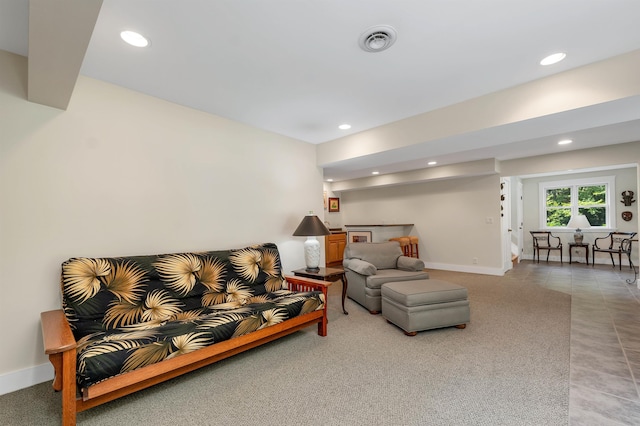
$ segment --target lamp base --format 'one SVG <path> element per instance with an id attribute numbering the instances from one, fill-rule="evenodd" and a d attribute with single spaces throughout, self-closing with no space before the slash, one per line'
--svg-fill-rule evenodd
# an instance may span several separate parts
<path id="1" fill-rule="evenodd" d="M 321 270 L 320 269 L 319 267 L 308 268 L 308 266 L 305 270 L 306 272 L 313 273 L 317 273 Z"/>
<path id="2" fill-rule="evenodd" d="M 309 236 L 304 244 L 306 270 L 308 271 L 319 272 L 320 248 L 320 244 L 315 236 Z"/>
<path id="3" fill-rule="evenodd" d="M 579 245 L 583 244 L 583 234 L 579 228 L 578 228 L 574 234 L 574 238 L 575 244 L 579 244 Z"/>

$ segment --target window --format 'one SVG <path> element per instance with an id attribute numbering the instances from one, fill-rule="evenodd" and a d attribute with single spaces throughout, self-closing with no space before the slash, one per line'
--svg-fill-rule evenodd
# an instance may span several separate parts
<path id="1" fill-rule="evenodd" d="M 550 182 L 543 182 L 539 183 L 540 195 L 540 206 L 541 210 L 540 221 L 541 228 L 561 228 L 566 227 L 572 215 L 582 214 L 586 216 L 592 227 L 609 228 L 615 228 L 615 223 L 612 222 L 614 217 L 611 204 L 612 198 L 611 194 L 615 193 L 613 176 L 602 177 L 585 179 Z"/>

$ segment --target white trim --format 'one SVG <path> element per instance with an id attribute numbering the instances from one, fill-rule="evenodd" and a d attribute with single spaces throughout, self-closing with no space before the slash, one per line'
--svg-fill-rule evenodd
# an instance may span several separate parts
<path id="1" fill-rule="evenodd" d="M 426 270 L 431 269 L 444 270 L 458 272 L 473 273 L 478 274 L 500 276 L 502 276 L 506 273 L 500 268 L 493 268 L 477 266 L 468 265 L 464 265 L 446 264 L 441 263 L 425 262 L 425 266 Z"/>
<path id="2" fill-rule="evenodd" d="M 619 229 L 617 228 L 594 227 L 592 228 L 580 229 L 583 234 L 600 234 L 605 237 L 608 233 L 617 231 Z M 554 235 L 559 234 L 574 234 L 576 229 L 570 228 L 561 228 L 548 228 Z"/>
<path id="3" fill-rule="evenodd" d="M 48 363 L 24 369 L 13 372 L 0 375 L 0 395 L 3 395 L 41 383 L 54 379 L 54 373 L 53 366 Z"/>
<path id="4" fill-rule="evenodd" d="M 611 264 L 610 257 L 598 256 L 595 263 L 599 265 L 606 265 L 614 267 Z M 586 265 L 585 261 L 584 252 L 580 252 L 579 256 L 574 254 L 572 263 L 576 263 Z M 633 273 L 631 269 L 629 269 L 628 259 L 623 255 L 622 262 L 622 271 L 624 272 L 625 268 Z M 525 260 L 530 260 L 537 263 L 537 261 L 532 254 L 523 254 L 522 259 Z M 549 262 L 555 262 L 560 263 L 560 255 L 551 255 L 549 258 Z M 593 266 L 593 260 L 591 248 L 593 246 L 589 246 L 589 266 Z M 569 255 L 564 253 L 563 254 L 563 264 L 569 265 Z M 546 251 L 543 251 L 540 260 L 540 264 L 546 263 Z M 619 271 L 618 259 L 616 254 L 614 257 L 616 263 L 615 266 L 615 270 Z M 637 260 L 631 259 L 636 265 Z"/>
<path id="5" fill-rule="evenodd" d="M 554 262 L 561 263 L 561 259 L 560 256 L 552 253 L 549 257 L 549 262 Z M 533 254 L 523 254 L 523 260 L 530 260 L 534 262 L 538 264 L 537 259 Z M 542 250 L 540 258 L 540 263 L 546 263 L 546 250 Z M 568 254 L 563 253 L 562 262 L 563 263 L 569 264 Z M 581 263 L 577 260 L 574 260 L 574 263 Z M 584 256 L 581 258 L 584 259 Z"/>

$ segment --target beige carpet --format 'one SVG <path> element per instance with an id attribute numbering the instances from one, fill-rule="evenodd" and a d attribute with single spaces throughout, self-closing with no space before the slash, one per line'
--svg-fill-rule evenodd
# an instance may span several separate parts
<path id="1" fill-rule="evenodd" d="M 333 284 L 330 293 L 329 334 L 325 339 L 316 335 L 314 327 L 155 387 L 79 414 L 78 423 L 82 425 L 144 424 L 165 425 L 564 425 L 568 424 L 570 301 L 568 294 L 543 288 L 530 280 L 525 268 L 517 269 L 502 277 L 430 271 L 432 277 L 457 283 L 468 287 L 471 306 L 471 323 L 463 330 L 451 328 L 418 333 L 416 337 L 408 337 L 380 316 L 373 316 L 352 301 L 347 301 L 348 317 L 342 314 L 340 306 L 340 283 Z M 59 425 L 59 396 L 45 383 L 0 397 L 0 425 Z"/>

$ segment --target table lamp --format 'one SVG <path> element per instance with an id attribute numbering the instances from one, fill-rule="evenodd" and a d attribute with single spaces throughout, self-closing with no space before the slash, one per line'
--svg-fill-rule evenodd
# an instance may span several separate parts
<path id="1" fill-rule="evenodd" d="M 576 228 L 574 235 L 574 240 L 576 244 L 583 244 L 583 235 L 580 229 L 585 229 L 591 227 L 590 223 L 585 215 L 577 215 L 571 217 L 567 226 L 569 228 Z"/>
<path id="2" fill-rule="evenodd" d="M 306 236 L 307 238 L 304 244 L 304 248 L 306 268 L 307 272 L 319 272 L 320 250 L 320 244 L 316 237 L 316 236 L 320 236 L 328 235 L 332 234 L 319 218 L 310 211 L 308 215 L 305 216 L 293 234 L 293 236 Z"/>

